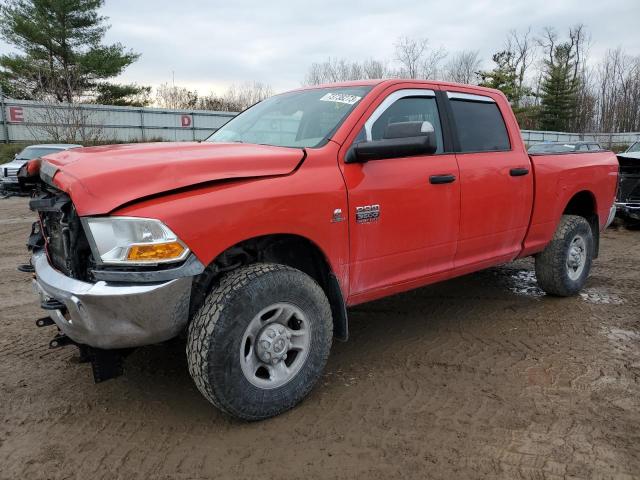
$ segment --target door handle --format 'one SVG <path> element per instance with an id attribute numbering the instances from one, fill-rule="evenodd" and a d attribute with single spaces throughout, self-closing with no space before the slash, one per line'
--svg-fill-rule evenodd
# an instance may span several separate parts
<path id="1" fill-rule="evenodd" d="M 512 168 L 510 171 L 510 175 L 515 177 L 518 176 L 524 176 L 528 174 L 529 172 L 529 168 Z"/>
<path id="2" fill-rule="evenodd" d="M 444 174 L 440 175 L 433 175 L 429 177 L 429 180 L 431 184 L 445 184 L 454 182 L 456 179 L 455 175 L 451 174 Z"/>

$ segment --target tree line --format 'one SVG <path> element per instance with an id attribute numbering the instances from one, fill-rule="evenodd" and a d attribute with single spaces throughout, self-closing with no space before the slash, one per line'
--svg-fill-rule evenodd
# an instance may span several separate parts
<path id="1" fill-rule="evenodd" d="M 609 50 L 598 60 L 590 58 L 591 39 L 585 25 L 577 25 L 562 34 L 552 28 L 508 32 L 501 47 L 495 51 L 487 68 L 478 50 L 448 52 L 444 47 L 433 47 L 427 38 L 400 37 L 395 41 L 393 58 L 355 60 L 332 58 L 310 64 L 302 83 L 308 85 L 350 80 L 388 78 L 434 79 L 487 86 L 501 90 L 510 101 L 522 128 L 580 132 L 640 131 L 640 56 L 630 56 L 621 48 Z M 86 103 L 132 106 L 154 105 L 165 108 L 240 111 L 274 93 L 270 86 L 259 82 L 248 82 L 232 86 L 223 93 L 202 94 L 184 87 L 166 83 L 153 90 L 149 86 L 119 83 L 114 80 L 141 56 L 120 43 L 104 44 L 104 37 L 109 27 L 107 18 L 98 14 L 105 0 L 0 0 L 0 35 L 16 52 L 0 55 L 0 88 L 6 97 L 51 102 Z"/>
<path id="2" fill-rule="evenodd" d="M 478 50 L 466 50 L 450 53 L 442 47 L 434 48 L 426 38 L 400 37 L 394 44 L 394 57 L 390 59 L 370 59 L 356 61 L 340 58 L 330 58 L 325 61 L 311 64 L 303 80 L 306 85 L 361 79 L 394 78 L 429 79 L 485 86 L 501 90 L 510 101 L 520 125 L 524 129 L 581 132 L 623 132 L 640 131 L 640 56 L 630 56 L 621 48 L 607 50 L 603 58 L 596 60 L 589 58 L 591 40 L 585 25 L 576 25 L 563 34 L 550 27 L 536 33 L 530 28 L 524 31 L 509 31 L 501 48 L 492 55 L 489 68 L 483 69 L 483 61 Z"/>

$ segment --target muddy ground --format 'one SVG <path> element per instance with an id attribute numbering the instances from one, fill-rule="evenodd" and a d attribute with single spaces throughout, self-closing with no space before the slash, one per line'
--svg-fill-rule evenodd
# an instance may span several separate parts
<path id="1" fill-rule="evenodd" d="M 181 344 L 161 345 L 138 350 L 126 362 L 126 376 L 94 386 L 89 366 L 79 363 L 75 348 L 47 350 L 55 328 L 35 328 L 34 321 L 41 313 L 31 292 L 29 276 L 17 272 L 14 265 L 26 259 L 24 245 L 31 219 L 24 199 L 0 200 L 0 478 L 168 478 L 356 478 L 385 479 L 402 477 L 451 479 L 474 478 L 640 478 L 640 231 L 608 230 L 602 241 L 602 251 L 583 296 L 567 299 L 547 298 L 536 287 L 531 262 L 523 261 L 352 309 L 350 342 L 335 344 L 325 376 L 309 398 L 293 411 L 266 422 L 247 424 L 226 418 L 206 402 L 191 382 Z"/>

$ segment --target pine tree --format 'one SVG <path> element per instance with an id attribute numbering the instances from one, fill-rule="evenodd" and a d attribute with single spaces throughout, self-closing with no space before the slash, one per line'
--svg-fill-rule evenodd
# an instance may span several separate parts
<path id="1" fill-rule="evenodd" d="M 512 63 L 513 53 L 505 50 L 496 53 L 492 56 L 492 60 L 496 65 L 493 70 L 487 71 L 481 71 L 477 73 L 481 80 L 480 86 L 501 90 L 509 100 L 510 102 L 514 103 L 518 101 L 517 76 L 516 70 Z"/>
<path id="2" fill-rule="evenodd" d="M 542 130 L 566 131 L 577 113 L 579 81 L 575 74 L 575 60 L 570 44 L 565 43 L 555 47 L 552 58 L 545 61 L 545 71 L 541 89 L 541 126 Z"/>
<path id="3" fill-rule="evenodd" d="M 119 44 L 105 45 L 101 42 L 108 27 L 105 17 L 99 15 L 98 10 L 105 0 L 7 0 L 0 8 L 0 34 L 5 41 L 17 49 L 19 53 L 0 56 L 0 83 L 5 93 L 16 98 L 31 99 L 52 99 L 69 102 L 93 100 L 108 91 L 113 101 L 127 103 L 126 97 L 139 98 L 141 93 L 144 97 L 145 87 L 131 86 L 111 86 L 106 80 L 116 77 L 140 56 Z M 114 94 L 123 94 L 114 99 Z"/>

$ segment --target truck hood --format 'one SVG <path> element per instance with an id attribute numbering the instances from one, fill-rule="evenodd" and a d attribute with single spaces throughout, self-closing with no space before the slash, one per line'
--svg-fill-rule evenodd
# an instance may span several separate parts
<path id="1" fill-rule="evenodd" d="M 48 156 L 43 161 L 41 171 L 52 178 L 55 185 L 70 195 L 80 215 L 105 214 L 129 202 L 174 190 L 226 179 L 246 179 L 270 176 L 286 175 L 294 171 L 306 155 L 302 149 L 233 143 L 228 144 L 220 143 L 175 142 L 102 146 L 69 150 Z"/>

